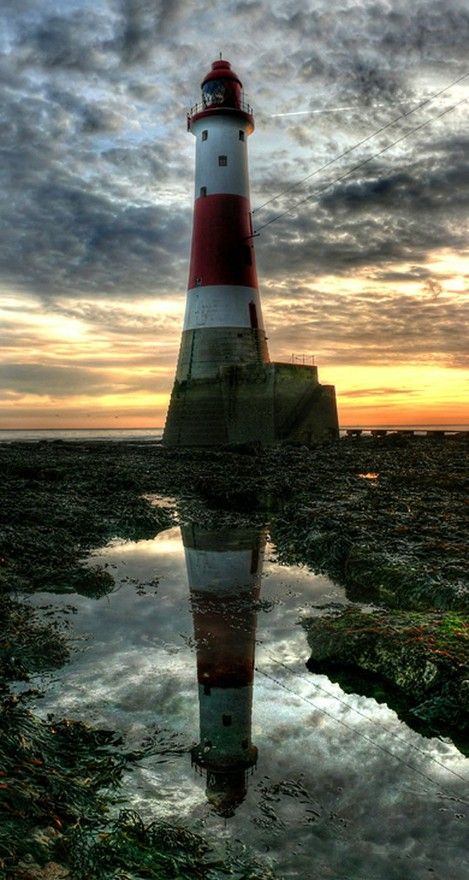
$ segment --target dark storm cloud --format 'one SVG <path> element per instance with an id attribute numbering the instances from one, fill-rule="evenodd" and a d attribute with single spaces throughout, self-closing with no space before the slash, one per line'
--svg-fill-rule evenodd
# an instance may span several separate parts
<path id="1" fill-rule="evenodd" d="M 449 145 L 443 161 L 428 154 L 422 159 L 416 158 L 409 169 L 393 171 L 384 167 L 376 173 L 368 172 L 367 178 L 356 181 L 340 182 L 331 188 L 331 191 L 320 197 L 321 204 L 328 209 L 344 209 L 354 211 L 384 209 L 390 210 L 403 209 L 410 212 L 433 211 L 440 209 L 465 210 L 469 203 L 469 152 L 459 158 L 459 152 L 454 153 Z"/>
<path id="2" fill-rule="evenodd" d="M 143 63 L 157 50 L 161 38 L 168 35 L 185 7 L 183 0 L 120 0 L 119 6 L 121 13 L 121 20 L 116 39 L 116 46 L 120 53 L 124 63 L 129 64 Z"/>
<path id="3" fill-rule="evenodd" d="M 405 0 L 396 0 L 392 3 L 352 3 L 341 0 L 335 4 L 318 3 L 311 9 L 305 9 L 303 4 L 289 2 L 282 4 L 281 11 L 271 11 L 279 25 L 295 33 L 301 41 L 292 57 L 299 76 L 306 82 L 320 78 L 334 82 L 343 95 L 360 95 L 365 102 L 378 98 L 394 98 L 409 93 L 408 70 L 418 65 L 465 62 L 467 57 L 467 39 L 469 32 L 469 11 L 465 3 L 454 0 L 444 4 L 437 0 L 427 0 L 412 5 Z"/>
<path id="4" fill-rule="evenodd" d="M 109 131 L 119 125 L 119 118 L 112 108 L 87 106 L 68 94 L 62 94 L 62 100 L 35 94 L 25 95 L 19 87 L 15 93 L 6 95 L 3 107 L 5 121 L 0 130 L 3 172 L 2 202 L 4 225 L 2 245 L 0 249 L 0 271 L 5 282 L 22 283 L 30 289 L 45 295 L 68 291 L 123 291 L 161 288 L 179 278 L 183 285 L 190 218 L 188 209 L 136 200 L 129 174 L 133 174 L 134 183 L 160 183 L 170 175 L 172 166 L 168 146 L 155 143 L 110 148 L 98 153 L 91 150 L 86 140 L 72 133 L 85 129 Z M 124 171 L 120 178 L 109 172 L 110 168 Z"/>
<path id="5" fill-rule="evenodd" d="M 444 150 L 433 150 L 430 142 L 422 144 L 420 155 L 416 153 L 410 162 L 405 159 L 402 164 L 391 158 L 370 164 L 357 172 L 358 179 L 345 180 L 333 183 L 322 193 L 320 186 L 310 186 L 311 199 L 302 203 L 302 197 L 293 193 L 265 209 L 255 214 L 255 227 L 262 231 L 257 250 L 262 270 L 275 274 L 287 271 L 306 271 L 312 274 L 349 272 L 354 267 L 372 266 L 377 267 L 410 260 L 424 262 L 433 250 L 440 248 L 463 249 L 467 242 L 467 211 L 469 204 L 469 160 L 461 149 L 461 139 L 456 137 L 454 148 L 449 137 Z M 284 211 L 289 212 L 262 230 L 262 225 Z M 265 253 L 269 259 L 264 267 Z"/>
<path id="6" fill-rule="evenodd" d="M 19 38 L 19 61 L 24 66 L 39 66 L 47 70 L 63 69 L 76 72 L 86 73 L 103 70 L 109 65 L 109 39 L 113 36 L 110 27 L 109 16 L 92 11 L 88 8 L 85 15 L 80 10 L 68 15 L 60 14 L 44 15 L 36 28 L 29 22 L 20 29 Z"/>
<path id="7" fill-rule="evenodd" d="M 158 197 L 159 186 L 178 189 L 182 158 L 172 148 L 172 138 L 148 137 L 138 129 L 138 120 L 129 128 L 129 116 L 135 115 L 134 100 L 155 100 L 158 91 L 145 82 L 129 82 L 118 70 L 121 48 L 119 41 L 124 23 L 149 14 L 156 32 L 163 33 L 177 14 L 177 3 L 101 3 L 81 9 L 78 0 L 65 13 L 49 4 L 29 3 L 27 16 L 17 13 L 9 19 L 9 42 L 14 51 L 0 57 L 0 72 L 2 183 L 0 210 L 4 222 L 0 251 L 0 276 L 4 283 L 22 286 L 47 298 L 58 292 L 130 293 L 148 290 L 164 292 L 175 284 L 184 289 L 190 222 L 189 202 L 170 205 Z"/>

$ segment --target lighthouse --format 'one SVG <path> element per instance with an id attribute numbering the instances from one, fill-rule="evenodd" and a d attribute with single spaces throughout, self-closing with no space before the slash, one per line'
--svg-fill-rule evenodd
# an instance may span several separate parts
<path id="1" fill-rule="evenodd" d="M 201 100 L 192 107 L 187 116 L 187 127 L 195 139 L 195 193 L 191 253 L 185 315 L 175 380 L 162 441 L 169 446 L 218 446 L 255 441 L 265 446 L 283 440 L 309 441 L 337 435 L 338 425 L 333 386 L 319 386 L 316 366 L 270 363 L 257 277 L 250 198 L 247 145 L 254 128 L 253 110 L 245 98 L 241 81 L 227 60 L 220 59 L 213 62 L 201 85 Z"/>
<path id="2" fill-rule="evenodd" d="M 233 814 L 246 795 L 248 776 L 257 762 L 257 749 L 251 740 L 251 729 L 257 601 L 259 597 L 266 532 L 260 529 L 246 527 L 213 531 L 193 524 L 182 527 L 196 643 L 200 722 L 200 741 L 192 750 L 192 763 L 206 778 L 207 799 L 218 814 L 227 817 Z"/>

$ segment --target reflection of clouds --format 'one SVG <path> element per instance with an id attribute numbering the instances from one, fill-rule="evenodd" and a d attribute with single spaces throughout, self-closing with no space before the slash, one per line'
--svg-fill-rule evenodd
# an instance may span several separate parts
<path id="1" fill-rule="evenodd" d="M 189 753 L 150 756 L 125 777 L 124 795 L 148 818 L 161 815 L 189 821 L 209 835 L 237 838 L 279 864 L 279 872 L 288 877 L 292 863 L 297 876 L 358 880 L 421 880 L 433 868 L 433 875 L 446 879 L 451 862 L 451 880 L 463 880 L 465 844 L 464 806 L 439 792 L 463 795 L 463 783 L 429 759 L 432 755 L 461 774 L 468 764 L 450 743 L 424 739 L 398 720 L 394 712 L 366 697 L 343 694 L 338 684 L 307 672 L 304 665 L 309 653 L 304 631 L 296 624 L 302 610 L 335 592 L 336 602 L 342 595 L 326 578 L 316 578 L 303 569 L 266 563 L 260 599 L 272 599 L 269 612 L 258 611 L 253 718 L 253 739 L 259 751 L 257 769 L 249 779 L 246 799 L 224 830 L 221 820 L 209 812 L 205 796 L 205 781 L 191 769 Z M 65 668 L 56 674 L 40 710 L 81 717 L 123 730 L 134 743 L 156 728 L 177 733 L 188 747 L 198 740 L 199 726 L 195 651 L 184 556 L 176 528 L 151 541 L 113 545 L 92 559 L 112 564 L 118 590 L 99 600 L 74 596 L 76 631 L 89 637 Z M 121 580 L 127 577 L 144 582 L 160 578 L 157 595 L 137 595 L 135 585 Z M 61 606 L 64 597 L 47 595 L 47 600 Z M 44 594 L 33 599 L 41 604 Z"/>
<path id="2" fill-rule="evenodd" d="M 448 870 L 450 847 L 457 847 L 461 870 L 456 867 L 455 876 L 463 877 L 464 839 L 463 821 L 454 819 L 460 808 L 456 803 L 448 812 L 440 813 L 442 803 L 437 789 L 395 759 L 373 747 L 360 737 L 360 733 L 371 735 L 375 743 L 393 751 L 438 782 L 444 783 L 453 791 L 462 793 L 462 783 L 430 765 L 426 758 L 395 744 L 391 735 L 356 717 L 345 707 L 334 705 L 314 693 L 314 686 L 297 681 L 294 688 L 298 696 L 312 697 L 318 706 L 334 713 L 337 720 L 344 720 L 355 728 L 351 731 L 316 711 L 300 699 L 296 700 L 294 717 L 285 722 L 286 708 L 280 713 L 278 688 L 270 681 L 256 694 L 256 713 L 272 719 L 271 703 L 277 704 L 273 727 L 264 726 L 265 739 L 271 744 L 277 757 L 273 769 L 265 766 L 267 744 L 261 743 L 258 773 L 267 772 L 270 787 L 282 780 L 299 780 L 310 794 L 307 798 L 291 800 L 281 814 L 288 827 L 288 838 L 297 849 L 295 865 L 300 872 L 308 870 L 308 856 L 313 826 L 315 859 L 344 872 L 344 876 L 373 877 L 420 877 L 420 870 Z M 400 733 L 415 741 L 422 739 L 397 723 Z M 277 851 L 280 859 L 285 838 L 281 835 Z M 373 700 L 363 700 L 371 717 Z M 386 722 L 392 727 L 392 713 L 386 711 Z M 318 804 L 320 816 L 309 813 Z M 258 824 L 254 823 L 256 839 L 260 836 Z M 364 874 L 356 867 L 367 864 Z M 282 681 L 282 673 L 275 673 Z"/>

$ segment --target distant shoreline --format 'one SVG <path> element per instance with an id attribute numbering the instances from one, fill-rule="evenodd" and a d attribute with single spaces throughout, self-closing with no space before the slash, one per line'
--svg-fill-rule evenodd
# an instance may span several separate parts
<path id="1" fill-rule="evenodd" d="M 89 441 L 116 442 L 160 442 L 163 435 L 163 427 L 155 428 L 36 428 L 25 429 L 5 428 L 0 429 L 0 443 L 25 442 L 39 442 L 45 440 L 71 442 Z M 340 436 L 344 437 L 352 432 L 360 432 L 366 436 L 373 432 L 417 432 L 422 433 L 436 431 L 452 433 L 462 433 L 469 432 L 469 423 L 452 424 L 448 423 L 427 423 L 419 424 L 415 423 L 411 425 L 342 425 L 340 429 Z"/>

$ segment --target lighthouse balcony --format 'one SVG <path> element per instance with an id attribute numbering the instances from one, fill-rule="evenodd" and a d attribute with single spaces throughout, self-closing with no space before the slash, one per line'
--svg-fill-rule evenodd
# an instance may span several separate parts
<path id="1" fill-rule="evenodd" d="M 197 120 L 222 113 L 240 115 L 245 118 L 248 123 L 248 130 L 250 134 L 254 129 L 254 121 L 253 108 L 243 95 L 240 97 L 235 97 L 233 101 L 229 101 L 209 104 L 204 100 L 196 103 L 187 111 L 187 128 L 190 132 L 193 123 Z"/>

